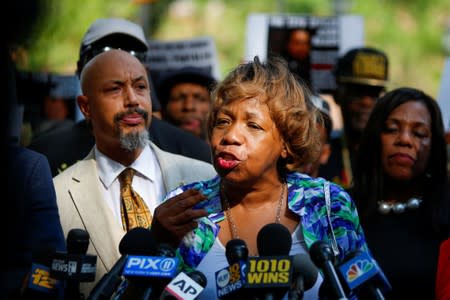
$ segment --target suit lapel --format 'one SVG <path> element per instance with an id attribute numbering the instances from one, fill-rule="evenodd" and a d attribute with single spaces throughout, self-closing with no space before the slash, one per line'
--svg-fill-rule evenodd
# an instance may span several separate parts
<path id="1" fill-rule="evenodd" d="M 86 229 L 90 235 L 92 245 L 97 253 L 98 258 L 105 266 L 108 271 L 111 268 L 120 256 L 118 246 L 122 238 L 125 233 L 120 225 L 115 219 L 113 213 L 104 200 L 104 196 L 101 190 L 95 159 L 87 159 L 79 162 L 78 168 L 74 172 L 70 189 L 73 201 L 83 222 Z"/>
<path id="2" fill-rule="evenodd" d="M 154 144 L 150 142 L 150 145 L 155 154 L 161 169 L 164 187 L 165 189 L 165 194 L 167 193 L 176 187 L 183 185 L 187 183 L 181 175 L 180 176 L 181 172 L 174 172 L 176 171 L 171 172 L 166 170 L 177 170 L 177 161 L 173 159 L 173 156 L 168 156 L 165 152 L 160 149 Z M 170 176 L 166 176 L 169 174 L 170 173 Z"/>

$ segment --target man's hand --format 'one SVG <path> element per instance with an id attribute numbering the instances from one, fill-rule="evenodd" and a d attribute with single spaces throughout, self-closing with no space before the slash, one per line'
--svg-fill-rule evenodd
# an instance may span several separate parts
<path id="1" fill-rule="evenodd" d="M 189 232 L 196 228 L 198 224 L 195 220 L 199 218 L 207 216 L 206 210 L 202 209 L 193 209 L 193 206 L 207 198 L 198 191 L 193 189 L 190 189 L 174 197 L 169 199 L 157 207 L 154 212 L 152 223 L 151 230 L 158 242 L 168 243 L 176 248 L 184 236 Z"/>

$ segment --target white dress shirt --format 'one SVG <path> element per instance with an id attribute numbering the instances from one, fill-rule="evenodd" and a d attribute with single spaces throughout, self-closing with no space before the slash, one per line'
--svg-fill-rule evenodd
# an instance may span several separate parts
<path id="1" fill-rule="evenodd" d="M 154 210 L 161 202 L 165 194 L 162 173 L 156 157 L 151 147 L 147 145 L 137 159 L 128 167 L 134 169 L 136 173 L 133 178 L 132 185 L 133 189 L 141 196 L 153 215 Z M 108 205 L 112 210 L 118 222 L 122 224 L 121 212 L 120 183 L 118 177 L 121 173 L 127 167 L 111 159 L 99 151 L 95 145 L 95 155 L 99 174 L 99 178 L 102 183 L 102 187 L 104 194 L 104 198 Z"/>

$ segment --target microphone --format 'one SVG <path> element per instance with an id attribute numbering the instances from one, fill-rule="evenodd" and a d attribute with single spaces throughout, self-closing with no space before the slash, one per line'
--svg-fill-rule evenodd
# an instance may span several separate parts
<path id="1" fill-rule="evenodd" d="M 356 251 L 349 254 L 345 262 L 338 267 L 339 272 L 348 289 L 356 292 L 361 299 L 366 299 L 385 300 L 383 294 L 391 290 L 391 286 L 385 275 L 377 263 L 368 253 L 360 251 Z"/>
<path id="2" fill-rule="evenodd" d="M 71 229 L 68 233 L 66 241 L 67 253 L 72 254 L 86 254 L 88 249 L 90 236 L 88 232 L 82 229 Z"/>
<path id="3" fill-rule="evenodd" d="M 207 284 L 207 280 L 204 274 L 199 271 L 195 270 L 187 273 L 180 272 L 166 287 L 158 300 L 192 300 L 196 298 L 203 290 Z"/>
<path id="4" fill-rule="evenodd" d="M 89 244 L 89 233 L 82 229 L 71 229 L 68 234 L 66 244 L 68 253 L 56 252 L 51 265 L 51 274 L 53 278 L 66 280 L 65 299 L 72 300 L 77 300 L 84 299 L 84 295 L 80 294 L 80 282 L 91 282 L 95 280 L 96 266 L 97 257 L 92 255 L 86 255 Z"/>
<path id="5" fill-rule="evenodd" d="M 292 239 L 291 234 L 286 227 L 278 223 L 271 223 L 266 225 L 258 232 L 257 239 L 257 245 L 260 257 L 251 257 L 248 259 L 247 282 L 246 287 L 253 294 L 262 299 L 282 299 L 288 290 L 291 284 L 293 271 L 292 264 L 292 258 L 289 254 L 292 244 Z"/>
<path id="6" fill-rule="evenodd" d="M 292 239 L 291 234 L 285 226 L 277 223 L 266 224 L 258 233 L 257 238 L 257 244 L 260 257 L 248 257 L 248 249 L 244 241 L 237 239 L 228 241 L 226 248 L 226 254 L 229 266 L 216 272 L 215 276 L 216 280 L 217 297 L 221 299 L 281 299 L 289 288 L 292 277 L 292 258 L 288 255 L 292 244 Z"/>
<path id="7" fill-rule="evenodd" d="M 258 233 L 257 238 L 257 246 L 260 256 L 278 256 L 289 255 L 290 250 L 292 245 L 292 238 L 291 234 L 287 228 L 281 224 L 277 223 L 269 223 L 264 226 Z"/>
<path id="8" fill-rule="evenodd" d="M 55 250 L 47 247 L 48 248 L 39 248 L 32 253 L 32 263 L 30 272 L 25 277 L 20 293 L 20 299 L 59 299 L 62 291 L 62 282 L 52 277 L 50 273 L 51 258 Z"/>
<path id="9" fill-rule="evenodd" d="M 293 257 L 293 278 L 290 289 L 288 295 L 289 300 L 297 300 L 303 299 L 305 289 L 306 291 L 313 287 L 317 280 L 318 274 L 318 270 L 311 260 L 308 254 L 298 254 Z"/>
<path id="10" fill-rule="evenodd" d="M 246 244 L 244 240 L 238 239 L 233 239 L 229 241 L 228 241 L 225 252 L 227 260 L 230 266 L 233 263 L 245 261 L 248 259 L 248 249 Z"/>
<path id="11" fill-rule="evenodd" d="M 340 282 L 336 271 L 334 265 L 334 257 L 332 249 L 330 245 L 324 241 L 318 240 L 311 245 L 310 252 L 310 256 L 315 265 L 322 270 L 324 277 L 324 282 L 323 284 L 327 285 L 334 299 L 347 299 L 342 286 Z"/>
<path id="12" fill-rule="evenodd" d="M 156 252 L 156 256 L 129 255 L 122 274 L 127 278 L 128 284 L 122 294 L 121 299 L 155 299 L 161 294 L 163 289 L 176 274 L 178 265 L 178 259 L 173 248 L 167 244 L 160 244 Z"/>
<path id="13" fill-rule="evenodd" d="M 217 297 L 221 299 L 248 299 L 243 289 L 246 283 L 246 264 L 248 257 L 248 249 L 245 241 L 238 239 L 232 239 L 226 243 L 226 249 L 225 253 L 229 266 L 220 270 L 215 273 Z"/>
<path id="14" fill-rule="evenodd" d="M 93 289 L 87 299 L 92 300 L 110 299 L 119 285 L 122 281 L 122 272 L 129 256 L 135 254 L 146 255 L 150 255 L 155 252 L 156 246 L 152 233 L 147 229 L 139 227 L 136 227 L 125 234 L 119 244 L 119 251 L 122 256 L 119 259 L 113 266 L 110 271 L 103 276 Z"/>

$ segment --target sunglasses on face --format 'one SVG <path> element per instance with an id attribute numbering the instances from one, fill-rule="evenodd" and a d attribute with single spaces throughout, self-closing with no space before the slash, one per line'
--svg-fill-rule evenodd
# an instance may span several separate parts
<path id="1" fill-rule="evenodd" d="M 136 57 L 141 63 L 145 63 L 146 56 L 146 52 L 131 50 L 133 49 L 129 49 L 118 47 L 107 46 L 99 47 L 93 47 L 89 46 L 80 54 L 79 69 L 81 70 L 91 59 L 100 54 L 114 49 L 117 49 L 125 51 Z"/>
<path id="2" fill-rule="evenodd" d="M 382 87 L 370 86 L 354 85 L 352 86 L 348 86 L 346 89 L 346 94 L 348 99 L 354 101 L 360 100 L 361 99 L 365 97 L 369 97 L 374 99 L 375 100 L 379 98 L 384 90 L 384 88 Z"/>

